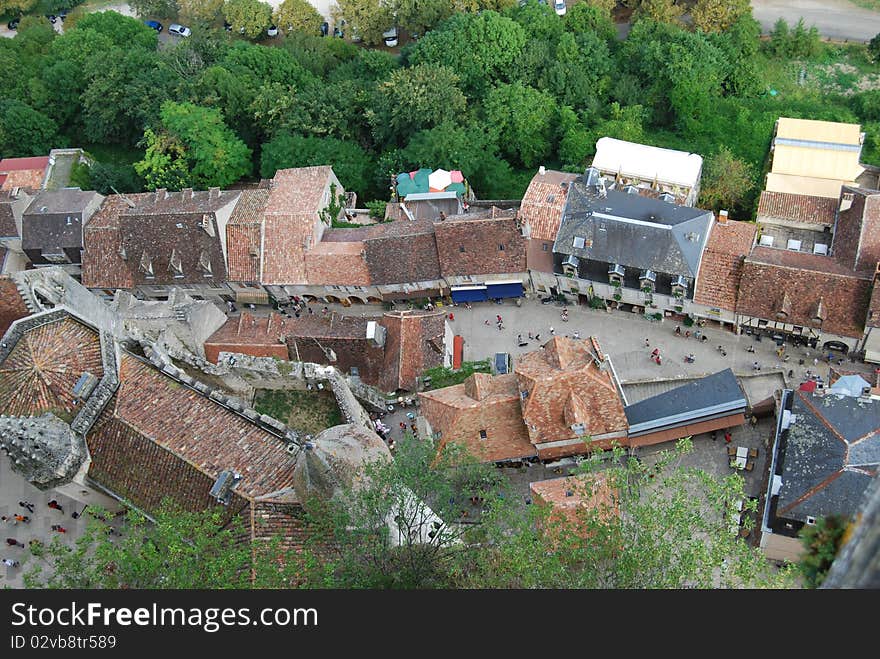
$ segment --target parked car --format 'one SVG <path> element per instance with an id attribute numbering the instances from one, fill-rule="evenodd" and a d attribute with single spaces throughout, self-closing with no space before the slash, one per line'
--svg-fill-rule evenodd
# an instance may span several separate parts
<path id="1" fill-rule="evenodd" d="M 46 17 L 49 21 L 51 24 L 55 24 L 57 20 L 57 17 L 54 15 L 46 15 Z"/>
<path id="2" fill-rule="evenodd" d="M 153 20 L 145 20 L 144 23 L 147 26 L 157 31 L 157 32 L 161 32 L 163 28 L 162 24 L 160 22 Z"/>
<path id="3" fill-rule="evenodd" d="M 396 47 L 398 44 L 398 31 L 397 27 L 392 27 L 385 31 L 382 36 L 386 47 Z"/>
<path id="4" fill-rule="evenodd" d="M 232 30 L 232 23 L 231 25 L 228 21 L 224 20 L 224 30 L 228 32 L 231 32 Z"/>
<path id="5" fill-rule="evenodd" d="M 327 36 L 329 32 L 329 25 L 327 21 L 321 23 L 320 30 L 321 36 Z"/>
<path id="6" fill-rule="evenodd" d="M 563 16 L 566 14 L 567 8 L 564 0 L 556 0 L 554 4 L 554 9 L 558 16 Z"/>
<path id="7" fill-rule="evenodd" d="M 184 37 L 189 37 L 191 34 L 191 28 L 177 24 L 171 24 L 168 29 L 168 33 L 178 35 Z"/>
<path id="8" fill-rule="evenodd" d="M 278 30 L 277 26 L 273 25 L 269 25 L 271 26 L 267 29 L 267 35 L 270 37 L 274 37 L 278 35 Z"/>
<path id="9" fill-rule="evenodd" d="M 20 18 L 15 18 L 13 19 L 7 23 L 7 28 L 10 30 L 17 30 L 20 20 Z"/>

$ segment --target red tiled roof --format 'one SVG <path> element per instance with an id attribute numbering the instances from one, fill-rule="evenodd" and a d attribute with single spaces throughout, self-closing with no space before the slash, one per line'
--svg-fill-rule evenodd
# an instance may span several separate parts
<path id="1" fill-rule="evenodd" d="M 776 220 L 814 224 L 822 226 L 830 226 L 834 224 L 838 203 L 837 199 L 832 198 L 767 191 L 763 191 L 760 196 L 757 212 L 757 221 Z"/>
<path id="2" fill-rule="evenodd" d="M 497 217 L 482 219 L 468 219 L 466 215 L 458 217 L 455 221 L 448 220 L 435 223 L 436 241 L 440 264 L 441 276 L 477 275 L 511 273 L 521 273 L 526 271 L 526 239 L 522 236 L 515 215 L 511 212 Z"/>
<path id="3" fill-rule="evenodd" d="M 571 521 L 576 521 L 576 511 L 585 507 L 605 507 L 609 513 L 616 509 L 612 490 L 605 475 L 598 473 L 588 475 L 578 475 L 533 482 L 529 483 L 529 489 L 535 501 L 550 504 L 565 515 Z"/>
<path id="4" fill-rule="evenodd" d="M 735 307 L 742 274 L 742 263 L 752 246 L 757 229 L 755 224 L 746 222 L 728 221 L 723 224 L 717 222 L 713 224 L 707 244 L 701 261 L 694 298 L 696 303 L 732 311 Z"/>
<path id="5" fill-rule="evenodd" d="M 523 415 L 532 443 L 536 444 L 577 438 L 570 426 L 575 423 L 584 423 L 586 434 L 593 436 L 625 432 L 628 426 L 621 398 L 609 372 L 600 370 L 593 357 L 597 345 L 588 340 L 577 340 L 557 336 L 546 343 L 543 349 L 528 353 L 520 358 L 514 368 L 521 391 L 528 392 L 522 400 Z"/>
<path id="6" fill-rule="evenodd" d="M 381 323 L 386 329 L 385 357 L 380 386 L 384 391 L 393 391 L 400 389 L 411 391 L 416 390 L 417 378 L 427 369 L 442 365 L 443 361 L 443 346 L 445 323 L 445 311 L 423 312 L 391 312 L 384 314 Z"/>
<path id="7" fill-rule="evenodd" d="M 219 352 L 233 352 L 258 356 L 274 356 L 285 360 L 289 357 L 285 340 L 286 328 L 286 319 L 274 312 L 265 317 L 259 317 L 243 312 L 240 316 L 231 318 L 204 342 L 206 358 L 216 364 Z"/>
<path id="8" fill-rule="evenodd" d="M 36 416 L 46 412 L 52 412 L 62 417 L 74 417 L 79 410 L 74 403 L 73 388 L 82 374 L 87 371 L 99 379 L 104 376 L 99 337 L 96 331 L 68 317 L 56 321 L 42 325 L 26 332 L 0 366 L 0 409 L 9 414 L 19 416 Z"/>
<path id="9" fill-rule="evenodd" d="M 334 177 L 330 166 L 319 166 L 291 169 L 278 170 L 273 180 L 265 212 L 262 276 L 264 284 L 293 284 L 306 283 L 305 250 L 311 246 L 315 225 L 319 218 L 324 191 Z M 344 190 L 338 185 L 336 194 L 343 194 Z"/>
<path id="10" fill-rule="evenodd" d="M 872 280 L 869 275 L 852 272 L 829 257 L 766 247 L 755 247 L 745 261 L 736 310 L 738 314 L 775 321 L 783 320 L 787 323 L 809 327 L 817 327 L 814 319 L 817 315 L 822 318 L 821 328 L 823 332 L 852 337 L 861 337 L 867 314 Z"/>
<path id="11" fill-rule="evenodd" d="M 0 336 L 3 336 L 14 321 L 31 314 L 21 297 L 14 281 L 8 277 L 0 277 Z M 0 264 L 2 264 L 2 259 L 0 259 Z"/>
<path id="12" fill-rule="evenodd" d="M 305 265 L 307 280 L 310 285 L 330 285 L 365 286 L 371 283 L 370 276 L 365 257 L 365 246 L 363 242 L 327 242 L 321 241 L 305 254 Z"/>
<path id="13" fill-rule="evenodd" d="M 115 398 L 112 416 L 133 431 L 168 452 L 174 459 L 194 466 L 212 481 L 224 470 L 235 470 L 244 477 L 234 491 L 241 496 L 251 498 L 275 492 L 290 485 L 294 469 L 294 457 L 286 451 L 285 442 L 194 390 L 174 381 L 140 360 L 123 352 L 119 368 L 120 385 Z M 151 483 L 148 487 L 156 487 L 161 483 Z"/>
<path id="14" fill-rule="evenodd" d="M 515 375 L 486 376 L 474 373 L 465 383 L 431 391 L 419 393 L 422 413 L 430 424 L 433 431 L 442 433 L 438 444 L 438 452 L 442 451 L 447 444 L 454 443 L 466 449 L 479 460 L 485 462 L 532 457 L 536 455 L 535 448 L 530 444 L 520 411 L 518 389 Z M 483 396 L 478 400 L 468 394 L 476 389 L 482 390 Z M 480 430 L 485 431 L 486 439 L 481 439 Z M 482 381 L 476 388 L 472 379 Z"/>
<path id="15" fill-rule="evenodd" d="M 255 283 L 260 281 L 261 228 L 263 221 L 263 212 L 268 201 L 269 191 L 264 189 L 243 190 L 226 227 L 227 241 L 228 277 L 230 281 Z"/>
<path id="16" fill-rule="evenodd" d="M 533 178 L 522 200 L 519 212 L 520 219 L 524 222 L 528 222 L 531 230 L 530 239 L 554 241 L 562 219 L 570 183 L 577 178 L 576 174 L 566 173 L 555 171 L 546 171 L 544 175 L 536 174 Z M 562 183 L 567 183 L 563 189 Z"/>
<path id="17" fill-rule="evenodd" d="M 13 171 L 30 170 L 34 170 L 38 169 L 43 170 L 48 166 L 49 160 L 49 156 L 41 156 L 38 157 L 7 158 L 0 160 L 0 172 L 7 173 Z"/>
<path id="18" fill-rule="evenodd" d="M 36 190 L 41 188 L 42 183 L 49 160 L 48 156 L 41 157 L 12 158 L 0 160 L 0 190 L 11 190 L 18 187 Z"/>

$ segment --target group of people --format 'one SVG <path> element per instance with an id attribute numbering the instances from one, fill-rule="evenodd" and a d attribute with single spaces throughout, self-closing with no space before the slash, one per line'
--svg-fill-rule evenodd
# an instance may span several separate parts
<path id="1" fill-rule="evenodd" d="M 5 516 L 0 517 L 0 521 L 14 525 L 21 523 L 29 524 L 31 520 L 30 516 L 18 513 L 11 516 Z M 25 544 L 14 537 L 5 537 L 6 545 L 10 548 L 25 548 Z M 36 505 L 28 501 L 19 501 L 17 505 L 33 515 Z M 46 506 L 63 514 L 64 513 L 63 506 L 55 499 L 51 499 Z M 19 567 L 20 562 L 13 558 L 2 558 L 0 561 L 4 565 L 12 568 Z M 60 533 L 66 533 L 67 529 L 59 524 L 53 524 L 50 530 Z M 42 544 L 39 540 L 33 539 L 28 543 L 33 546 Z M 75 511 L 70 515 L 75 519 L 79 517 L 80 513 Z"/>

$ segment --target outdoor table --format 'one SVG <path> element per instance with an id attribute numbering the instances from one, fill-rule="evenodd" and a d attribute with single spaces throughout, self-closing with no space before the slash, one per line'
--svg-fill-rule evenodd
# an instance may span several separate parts
<path id="1" fill-rule="evenodd" d="M 747 461 L 745 457 L 738 457 L 732 462 L 732 466 L 743 470 L 746 466 Z"/>
<path id="2" fill-rule="evenodd" d="M 738 458 L 743 458 L 744 461 L 747 456 L 748 456 L 748 447 L 739 446 L 737 447 L 736 456 Z"/>

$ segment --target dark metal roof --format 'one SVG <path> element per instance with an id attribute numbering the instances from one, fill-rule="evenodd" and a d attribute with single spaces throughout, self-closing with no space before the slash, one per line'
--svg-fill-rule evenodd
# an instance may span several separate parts
<path id="1" fill-rule="evenodd" d="M 865 490 L 880 466 L 880 401 L 862 401 L 854 397 L 829 394 L 819 396 L 806 392 L 794 392 L 791 412 L 795 418 L 786 432 L 782 479 L 777 508 L 777 517 L 805 521 L 808 516 L 817 517 L 833 514 L 853 515 Z"/>
<path id="2" fill-rule="evenodd" d="M 734 412 L 746 408 L 746 400 L 737 380 L 730 368 L 725 370 L 688 383 L 669 391 L 640 401 L 624 408 L 631 432 L 647 431 L 717 414 Z"/>
<path id="3" fill-rule="evenodd" d="M 712 212 L 658 200 L 609 188 L 603 197 L 598 186 L 588 186 L 582 178 L 572 184 L 563 218 L 554 247 L 554 252 L 577 257 L 694 278 L 697 273 L 712 221 Z M 574 237 L 584 238 L 584 248 L 574 247 Z"/>

